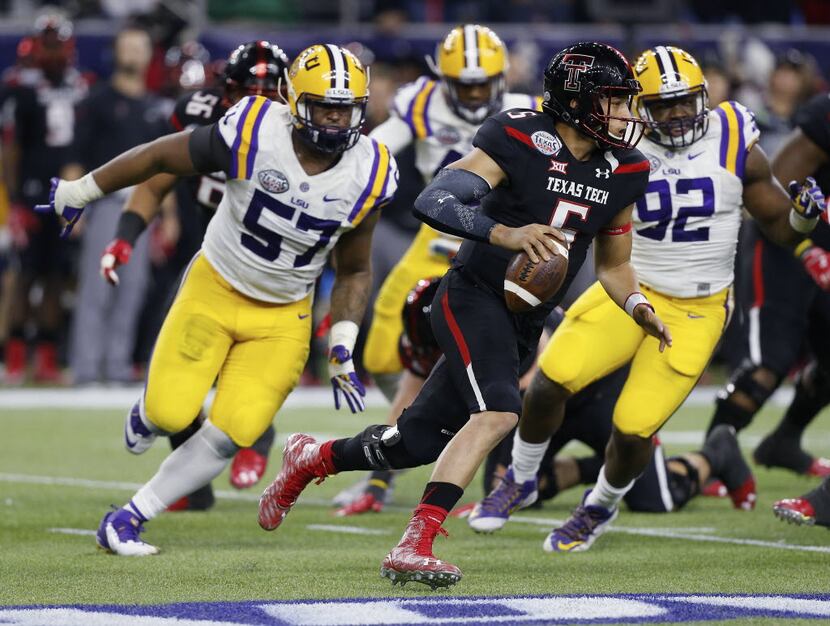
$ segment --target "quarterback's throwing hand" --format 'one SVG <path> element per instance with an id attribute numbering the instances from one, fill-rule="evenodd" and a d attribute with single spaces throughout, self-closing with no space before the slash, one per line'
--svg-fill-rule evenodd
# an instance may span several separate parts
<path id="1" fill-rule="evenodd" d="M 647 304 L 639 304 L 634 308 L 633 317 L 637 324 L 643 328 L 648 334 L 656 338 L 660 341 L 659 350 L 662 354 L 666 347 L 671 347 L 672 343 L 672 338 L 669 330 L 655 313 L 651 306 Z"/>
<path id="2" fill-rule="evenodd" d="M 335 408 L 339 411 L 341 403 L 340 397 L 341 393 L 353 414 L 365 409 L 364 397 L 366 392 L 362 383 L 355 372 L 354 364 L 351 353 L 344 345 L 336 345 L 331 348 L 329 356 L 329 370 L 334 397 Z"/>
<path id="3" fill-rule="evenodd" d="M 63 228 L 60 234 L 60 238 L 66 238 L 71 232 L 73 228 L 82 215 L 84 208 L 83 206 L 70 206 L 67 202 L 62 188 L 68 182 L 56 177 L 50 179 L 51 184 L 48 204 L 35 205 L 34 210 L 41 213 L 49 213 L 53 212 L 63 219 Z"/>

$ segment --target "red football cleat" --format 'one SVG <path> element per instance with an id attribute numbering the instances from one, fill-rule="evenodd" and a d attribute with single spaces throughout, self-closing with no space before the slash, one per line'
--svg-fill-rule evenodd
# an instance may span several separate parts
<path id="1" fill-rule="evenodd" d="M 55 344 L 51 342 L 41 342 L 36 346 L 34 358 L 34 363 L 35 367 L 34 376 L 35 381 L 43 383 L 59 383 L 62 379 L 61 372 L 58 365 L 57 352 Z"/>
<path id="2" fill-rule="evenodd" d="M 782 520 L 799 525 L 814 525 L 816 521 L 816 513 L 814 508 L 807 499 L 803 498 L 788 499 L 780 500 L 774 503 L 773 508 L 774 515 Z"/>
<path id="3" fill-rule="evenodd" d="M 382 511 L 384 503 L 378 500 L 370 493 L 366 492 L 350 503 L 342 507 L 336 511 L 335 515 L 339 517 L 358 515 L 370 512 L 378 513 Z"/>
<path id="4" fill-rule="evenodd" d="M 314 479 L 319 484 L 328 476 L 335 473 L 334 467 L 328 468 L 321 452 L 321 447 L 312 436 L 296 433 L 287 438 L 283 454 L 283 464 L 279 474 L 263 493 L 259 502 L 259 525 L 266 530 L 274 530 L 280 525 L 305 487 Z"/>
<path id="5" fill-rule="evenodd" d="M 230 468 L 230 482 L 232 486 L 238 489 L 246 489 L 251 487 L 260 481 L 266 470 L 268 459 L 251 448 L 243 448 L 235 455 Z"/>
<path id="6" fill-rule="evenodd" d="M 399 543 L 383 560 L 380 571 L 381 576 L 390 579 L 394 585 L 398 583 L 402 585 L 412 580 L 428 585 L 433 589 L 440 587 L 448 587 L 457 583 L 463 577 L 460 568 L 436 558 L 431 550 L 436 534 L 448 535 L 447 531 L 441 527 L 441 517 L 432 515 L 438 507 L 430 505 L 420 505 L 415 511 Z"/>
<path id="7" fill-rule="evenodd" d="M 733 506 L 738 509 L 749 511 L 754 509 L 757 499 L 756 483 L 754 477 L 750 475 L 740 487 L 728 492 L 728 494 L 733 503 Z"/>
<path id="8" fill-rule="evenodd" d="M 5 348 L 5 375 L 4 382 L 8 385 L 19 385 L 23 383 L 26 375 L 27 355 L 26 343 L 21 339 L 11 338 L 7 340 Z"/>
<path id="9" fill-rule="evenodd" d="M 728 490 L 722 481 L 715 479 L 710 479 L 704 486 L 700 494 L 707 497 L 726 497 L 728 494 Z"/>
<path id="10" fill-rule="evenodd" d="M 809 468 L 806 472 L 807 476 L 819 477 L 822 478 L 830 476 L 830 459 L 819 457 L 813 459 Z"/>

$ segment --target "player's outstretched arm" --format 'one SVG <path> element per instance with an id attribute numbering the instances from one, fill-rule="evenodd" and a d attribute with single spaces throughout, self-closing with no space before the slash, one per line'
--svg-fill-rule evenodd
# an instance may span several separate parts
<path id="1" fill-rule="evenodd" d="M 365 313 L 371 290 L 371 247 L 372 235 L 379 216 L 378 210 L 360 223 L 358 227 L 340 238 L 333 251 L 333 258 L 336 274 L 331 296 L 331 313 L 332 325 L 329 338 L 329 367 L 334 398 L 335 408 L 339 410 L 342 396 L 352 413 L 364 410 L 365 388 L 356 374 L 352 356 L 360 324 Z"/>
<path id="2" fill-rule="evenodd" d="M 599 281 L 612 300 L 625 311 L 648 333 L 660 341 L 659 348 L 660 352 L 673 343 L 670 331 L 656 315 L 653 307 L 639 290 L 639 285 L 634 268 L 630 261 L 632 241 L 630 228 L 632 205 L 620 212 L 602 233 L 598 234 L 594 242 L 595 254 L 595 270 Z"/>
<path id="3" fill-rule="evenodd" d="M 743 198 L 745 207 L 770 239 L 783 246 L 794 247 L 815 227 L 819 215 L 825 208 L 823 194 L 812 178 L 802 179 L 789 181 L 789 194 L 774 176 L 768 158 L 761 148 L 757 144 L 750 149 L 747 156 L 745 169 Z"/>
<path id="4" fill-rule="evenodd" d="M 103 251 L 100 263 L 100 272 L 103 278 L 112 285 L 119 285 L 119 278 L 116 271 L 119 266 L 128 263 L 137 239 L 146 228 L 162 211 L 162 206 L 166 196 L 172 191 L 178 178 L 170 174 L 158 174 L 135 187 L 125 205 L 117 225 L 115 237 Z"/>
<path id="5" fill-rule="evenodd" d="M 66 221 L 62 236 L 66 236 L 80 217 L 85 206 L 91 202 L 117 190 L 143 182 L 160 173 L 167 173 L 177 176 L 191 175 L 198 172 L 191 157 L 190 146 L 190 131 L 165 136 L 127 151 L 76 181 L 65 181 L 53 177 L 49 205 L 37 205 L 35 209 L 42 212 L 54 211 Z"/>
<path id="6" fill-rule="evenodd" d="M 556 244 L 551 238 L 556 239 L 567 246 L 563 233 L 548 225 L 532 224 L 517 228 L 504 226 L 482 212 L 474 205 L 505 179 L 506 175 L 496 162 L 481 149 L 475 147 L 470 153 L 441 171 L 416 199 L 413 212 L 420 220 L 440 231 L 467 239 L 488 243 L 516 251 L 524 250 L 535 264 L 541 257 L 547 260 L 557 253 Z"/>

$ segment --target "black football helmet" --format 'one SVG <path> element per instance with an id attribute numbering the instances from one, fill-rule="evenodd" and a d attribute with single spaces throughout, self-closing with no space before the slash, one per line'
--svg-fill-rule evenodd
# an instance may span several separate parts
<path id="1" fill-rule="evenodd" d="M 432 302 L 440 282 L 440 278 L 421 279 L 408 295 L 402 313 L 404 330 L 399 341 L 399 353 L 403 366 L 418 377 L 426 378 L 443 353 L 431 330 L 430 315 Z"/>
<path id="2" fill-rule="evenodd" d="M 239 45 L 230 55 L 224 69 L 223 75 L 226 91 L 233 91 L 242 92 L 242 95 L 262 95 L 270 99 L 276 99 L 277 95 L 285 96 L 284 89 L 281 85 L 285 70 L 290 66 L 290 60 L 283 50 L 277 45 L 264 40 L 258 40 Z"/>
<path id="3" fill-rule="evenodd" d="M 633 148 L 639 141 L 645 129 L 643 121 L 631 115 L 624 117 L 611 115 L 611 98 L 619 97 L 628 98 L 629 111 L 633 97 L 641 91 L 640 83 L 634 78 L 632 69 L 625 56 L 613 47 L 597 42 L 581 42 L 564 49 L 553 57 L 544 73 L 544 97 L 542 108 L 556 119 L 571 125 L 582 133 L 595 139 L 602 148 Z M 626 128 L 620 136 L 609 131 L 609 122 L 614 119 L 626 122 Z"/>

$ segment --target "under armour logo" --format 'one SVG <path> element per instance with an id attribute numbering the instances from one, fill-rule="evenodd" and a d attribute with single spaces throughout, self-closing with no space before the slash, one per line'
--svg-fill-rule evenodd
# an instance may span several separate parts
<path id="1" fill-rule="evenodd" d="M 598 178 L 602 178 L 606 179 L 610 178 L 610 169 L 608 168 L 595 168 L 595 177 Z"/>
<path id="2" fill-rule="evenodd" d="M 586 71 L 593 66 L 595 59 L 593 56 L 581 54 L 566 54 L 562 60 L 562 63 L 568 71 L 568 77 L 564 84 L 566 90 L 579 92 L 581 87 L 580 80 L 580 74 Z"/>

